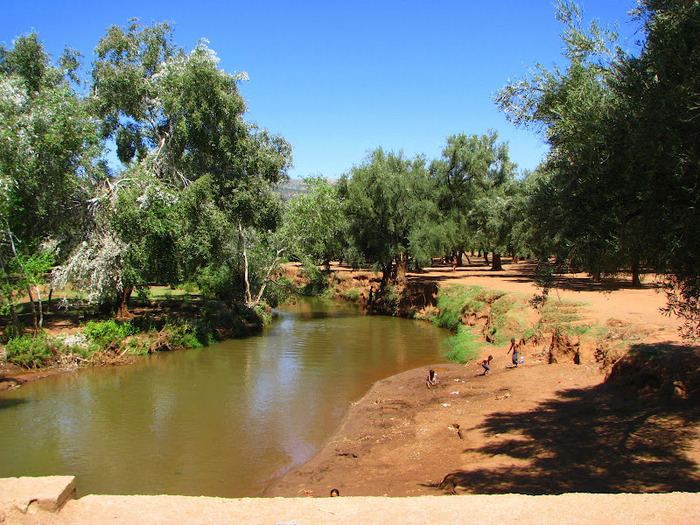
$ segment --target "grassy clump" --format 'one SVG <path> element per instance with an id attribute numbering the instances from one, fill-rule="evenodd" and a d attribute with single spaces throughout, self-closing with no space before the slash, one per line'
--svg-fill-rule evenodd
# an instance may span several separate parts
<path id="1" fill-rule="evenodd" d="M 493 343 L 499 345 L 507 343 L 513 337 L 517 339 L 523 336 L 527 329 L 527 324 L 525 315 L 526 301 L 518 296 L 510 294 L 506 295 L 504 294 L 492 302 L 487 325 L 488 327 L 489 340 Z"/>
<path id="2" fill-rule="evenodd" d="M 480 286 L 469 286 L 453 285 L 440 290 L 438 294 L 437 303 L 438 314 L 434 317 L 433 323 L 457 333 L 465 314 L 474 315 L 478 317 L 488 317 L 487 326 L 491 332 L 491 339 L 498 341 L 505 341 L 515 333 L 522 331 L 526 325 L 521 313 L 526 307 L 525 299 L 520 300 L 515 296 L 501 291 L 488 289 Z"/>
<path id="3" fill-rule="evenodd" d="M 478 342 L 476 337 L 466 326 L 462 325 L 454 336 L 447 341 L 448 345 L 450 346 L 450 350 L 446 353 L 445 358 L 450 361 L 463 364 L 476 359 L 480 354 L 483 343 Z"/>
<path id="4" fill-rule="evenodd" d="M 340 293 L 341 297 L 342 297 L 346 300 L 352 302 L 357 302 L 359 299 L 360 294 L 360 290 L 357 288 L 352 288 L 344 291 Z"/>
<path id="5" fill-rule="evenodd" d="M 12 339 L 5 345 L 6 357 L 7 361 L 23 368 L 28 369 L 39 368 L 51 361 L 58 352 L 57 344 L 54 340 L 44 335 L 35 337 L 28 335 L 24 335 L 20 337 Z"/>
<path id="6" fill-rule="evenodd" d="M 129 322 L 118 322 L 111 319 L 106 321 L 89 321 L 84 328 L 84 332 L 91 344 L 98 350 L 106 350 L 107 348 L 120 346 L 125 339 L 131 335 L 137 333 L 137 329 Z"/>
<path id="7" fill-rule="evenodd" d="M 486 290 L 482 287 L 478 286 L 467 287 L 459 285 L 455 285 L 442 288 L 438 291 L 437 304 L 438 314 L 434 317 L 433 322 L 440 327 L 446 328 L 456 333 L 461 325 L 462 316 L 467 312 L 481 313 L 487 304 L 485 294 Z"/>

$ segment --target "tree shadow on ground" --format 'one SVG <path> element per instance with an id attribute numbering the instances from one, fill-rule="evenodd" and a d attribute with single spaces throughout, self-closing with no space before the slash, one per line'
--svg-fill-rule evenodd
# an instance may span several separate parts
<path id="1" fill-rule="evenodd" d="M 555 494 L 571 492 L 590 492 L 594 493 L 700 491 L 700 470 L 698 464 L 686 456 L 696 440 L 700 409 L 696 403 L 686 402 L 672 406 L 657 402 L 643 402 L 631 397 L 625 397 L 619 389 L 606 384 L 590 389 L 572 389 L 561 392 L 557 399 L 545 402 L 530 412 L 496 412 L 477 428 L 492 438 L 499 435 L 514 436 L 504 440 L 494 440 L 482 447 L 464 451 L 513 459 L 514 466 L 492 469 L 480 468 L 456 471 L 447 475 L 441 484 L 430 485 L 452 493 L 457 486 L 470 493 L 490 493 Z"/>
<path id="2" fill-rule="evenodd" d="M 456 273 L 452 273 L 452 266 L 440 264 L 426 268 L 432 272 L 441 272 L 442 275 L 423 276 L 419 273 L 412 273 L 409 278 L 417 281 L 430 280 L 436 282 L 448 282 L 456 277 L 474 277 L 491 278 L 521 283 L 534 283 L 536 272 L 536 264 L 529 261 L 524 261 L 517 264 L 510 264 L 508 269 L 493 272 L 489 266 L 478 261 L 473 263 L 459 266 Z M 575 274 L 555 274 L 552 290 L 583 291 L 589 291 L 610 292 L 625 289 L 641 290 L 646 289 L 656 289 L 660 286 L 653 281 L 644 282 L 639 285 L 634 285 L 631 280 L 620 276 L 596 280 L 591 275 Z"/>

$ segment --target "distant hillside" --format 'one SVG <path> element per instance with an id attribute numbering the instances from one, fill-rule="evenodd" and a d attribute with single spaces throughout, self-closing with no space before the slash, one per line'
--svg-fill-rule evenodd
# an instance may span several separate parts
<path id="1" fill-rule="evenodd" d="M 275 191 L 279 193 L 283 200 L 289 200 L 296 196 L 308 192 L 303 179 L 290 179 L 289 181 L 278 186 Z M 328 179 L 328 183 L 333 184 L 337 183 L 338 179 Z"/>

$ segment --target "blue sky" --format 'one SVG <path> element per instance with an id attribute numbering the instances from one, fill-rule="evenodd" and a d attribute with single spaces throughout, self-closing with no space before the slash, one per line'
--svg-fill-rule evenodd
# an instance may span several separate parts
<path id="1" fill-rule="evenodd" d="M 247 119 L 285 137 L 292 144 L 295 167 L 289 172 L 292 177 L 315 175 L 335 178 L 363 161 L 367 152 L 379 146 L 411 156 L 422 153 L 431 159 L 439 156 L 448 136 L 458 133 L 481 134 L 493 129 L 509 145 L 512 159 L 522 169 L 534 169 L 547 151 L 541 139 L 529 130 L 520 130 L 508 123 L 492 101 L 492 95 L 510 80 L 523 77 L 527 67 L 539 62 L 548 67 L 562 59 L 561 25 L 555 20 L 553 0 L 373 1 L 197 1 L 123 0 L 114 2 L 78 1 L 34 1 L 24 2 L 1 0 L 0 41 L 10 46 L 14 37 L 36 30 L 47 49 L 57 58 L 66 44 L 82 52 L 88 65 L 92 61 L 94 47 L 110 25 L 124 25 L 134 16 L 146 24 L 167 20 L 174 24 L 175 43 L 190 51 L 202 37 L 220 58 L 220 66 L 229 73 L 246 71 L 251 79 L 240 86 L 249 108 Z M 586 20 L 598 19 L 603 25 L 619 22 L 623 48 L 634 51 L 639 33 L 627 13 L 635 7 L 635 0 L 580 0 Z"/>

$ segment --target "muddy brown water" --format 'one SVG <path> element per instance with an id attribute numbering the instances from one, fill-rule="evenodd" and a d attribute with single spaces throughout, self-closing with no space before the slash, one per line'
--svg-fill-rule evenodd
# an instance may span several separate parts
<path id="1" fill-rule="evenodd" d="M 448 332 L 424 322 L 364 315 L 349 307 L 314 301 L 281 310 L 279 318 L 260 336 L 224 342 L 202 349 L 160 354 L 130 366 L 83 370 L 31 383 L 15 390 L 0 392 L 0 477 L 76 475 L 79 494 L 169 494 L 241 497 L 260 496 L 266 486 L 288 470 L 302 464 L 320 448 L 337 427 L 350 403 L 362 397 L 376 380 L 410 369 L 442 361 Z"/>

